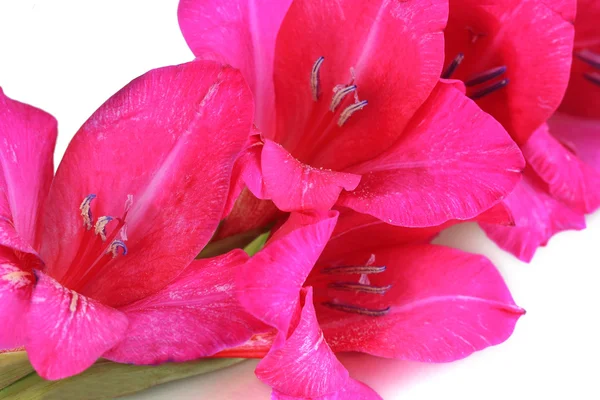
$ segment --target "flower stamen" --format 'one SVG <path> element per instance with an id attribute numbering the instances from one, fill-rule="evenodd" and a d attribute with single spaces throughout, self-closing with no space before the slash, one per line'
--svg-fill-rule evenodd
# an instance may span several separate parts
<path id="1" fill-rule="evenodd" d="M 385 308 L 381 309 L 372 309 L 359 307 L 351 305 L 333 303 L 331 302 L 323 302 L 322 305 L 328 307 L 332 309 L 349 313 L 358 314 L 377 317 L 386 315 L 390 310 L 389 306 Z"/>
<path id="2" fill-rule="evenodd" d="M 584 73 L 584 78 L 593 83 L 600 86 L 600 73 L 594 72 L 590 73 Z"/>
<path id="3" fill-rule="evenodd" d="M 331 112 L 335 112 L 335 111 L 346 95 L 353 92 L 357 89 L 357 85 L 350 85 L 348 86 L 347 86 L 337 90 L 334 95 L 330 106 L 330 110 Z"/>
<path id="4" fill-rule="evenodd" d="M 312 68 L 310 81 L 312 97 L 315 102 L 319 99 L 321 92 L 320 82 L 320 78 L 319 71 L 320 73 L 320 68 L 324 60 L 323 55 L 317 59 Z"/>
<path id="5" fill-rule="evenodd" d="M 102 241 L 106 241 L 107 237 L 106 236 L 106 231 L 105 229 L 107 224 L 113 220 L 115 218 L 108 216 L 102 216 L 97 219 L 95 226 L 94 231 L 96 235 L 100 235 Z"/>
<path id="6" fill-rule="evenodd" d="M 472 100 L 476 100 L 496 91 L 508 85 L 509 81 L 509 79 L 507 78 L 495 83 L 475 92 L 469 96 Z"/>
<path id="7" fill-rule="evenodd" d="M 86 230 L 90 230 L 92 227 L 92 219 L 91 204 L 92 200 L 96 198 L 96 194 L 91 194 L 84 198 L 84 199 L 80 206 L 81 215 L 83 219 L 83 224 Z"/>
<path id="8" fill-rule="evenodd" d="M 338 126 L 340 127 L 344 125 L 344 124 L 356 111 L 361 110 L 368 104 L 368 100 L 365 100 L 358 102 L 351 105 L 345 108 L 341 114 L 338 120 Z"/>
<path id="9" fill-rule="evenodd" d="M 386 270 L 386 266 L 362 266 L 339 266 L 323 268 L 321 272 L 325 274 L 376 274 L 384 272 Z"/>
<path id="10" fill-rule="evenodd" d="M 376 286 L 367 284 L 350 282 L 333 282 L 328 284 L 328 287 L 334 289 L 346 291 L 362 292 L 364 293 L 384 295 L 386 293 L 391 289 L 392 285 L 380 286 Z"/>
<path id="11" fill-rule="evenodd" d="M 473 76 L 465 81 L 465 85 L 468 87 L 475 86 L 484 83 L 502 75 L 506 72 L 507 68 L 506 66 L 499 66 L 482 72 Z"/>
<path id="12" fill-rule="evenodd" d="M 116 239 L 111 243 L 106 253 L 111 253 L 113 258 L 116 258 L 119 254 L 119 248 L 122 249 L 122 256 L 127 255 L 128 251 L 127 247 L 123 241 L 118 239 Z"/>
<path id="13" fill-rule="evenodd" d="M 454 73 L 463 60 L 464 58 L 464 53 L 458 53 L 457 55 L 447 67 L 443 72 L 441 76 L 442 79 L 450 79 L 451 77 Z"/>
<path id="14" fill-rule="evenodd" d="M 600 69 L 600 54 L 599 54 L 587 49 L 585 49 L 575 53 L 575 56 L 587 64 L 591 66 L 596 69 Z"/>

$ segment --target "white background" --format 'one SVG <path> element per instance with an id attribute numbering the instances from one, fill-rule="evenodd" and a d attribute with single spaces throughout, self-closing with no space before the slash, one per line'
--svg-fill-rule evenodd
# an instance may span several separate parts
<path id="1" fill-rule="evenodd" d="M 501 270 L 518 304 L 528 311 L 520 321 L 513 336 L 504 344 L 481 352 L 465 360 L 445 365 L 431 365 L 394 361 L 359 355 L 341 357 L 353 376 L 369 384 L 387 399 L 540 399 L 545 398 L 600 399 L 599 375 L 600 343 L 600 213 L 588 218 L 589 228 L 582 232 L 561 233 L 551 240 L 549 248 L 540 250 L 530 265 L 523 264 L 498 249 L 474 226 L 458 227 L 444 234 L 443 242 L 489 256 Z M 78 128 L 101 103 L 130 80 L 152 68 L 189 61 L 193 58 L 179 31 L 176 15 L 177 0 L 145 1 L 140 0 L 68 1 L 48 0 L 42 1 L 0 0 L 0 84 L 8 96 L 41 108 L 53 114 L 59 121 L 59 136 L 55 161 L 59 161 L 70 139 Z M 269 389 L 256 380 L 252 372 L 256 362 L 250 361 L 223 371 L 161 386 L 129 399 L 269 399 Z"/>

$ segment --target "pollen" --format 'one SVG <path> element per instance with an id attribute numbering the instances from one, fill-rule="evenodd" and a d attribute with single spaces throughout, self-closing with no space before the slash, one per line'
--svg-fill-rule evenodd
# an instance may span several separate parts
<path id="1" fill-rule="evenodd" d="M 314 101 L 318 101 L 321 93 L 320 80 L 320 69 L 324 59 L 323 55 L 315 61 L 311 71 L 311 76 L 310 83 L 312 96 Z"/>
<path id="2" fill-rule="evenodd" d="M 83 220 L 83 224 L 86 230 L 90 230 L 92 227 L 92 219 L 91 204 L 92 200 L 96 198 L 96 194 L 89 194 L 83 201 L 80 206 L 81 214 Z"/>
<path id="3" fill-rule="evenodd" d="M 338 125 L 339 127 L 343 126 L 350 117 L 356 112 L 363 109 L 368 103 L 367 99 L 362 101 L 358 102 L 351 105 L 345 108 L 341 114 L 338 120 Z"/>
<path id="4" fill-rule="evenodd" d="M 69 309 L 73 314 L 76 310 L 78 301 L 78 295 L 76 292 L 72 291 L 72 296 L 69 308 Z"/>
<path id="5" fill-rule="evenodd" d="M 97 219 L 94 229 L 95 234 L 100 236 L 102 240 L 102 241 L 106 241 L 107 237 L 106 236 L 106 232 L 105 228 L 107 224 L 113 220 L 113 217 L 107 216 L 102 216 Z"/>
<path id="6" fill-rule="evenodd" d="M 344 87 L 337 90 L 334 95 L 330 106 L 330 112 L 334 112 L 345 97 L 347 95 L 352 92 L 356 91 L 357 87 L 356 85 L 350 85 L 345 87 Z"/>
<path id="7" fill-rule="evenodd" d="M 123 241 L 117 239 L 112 242 L 107 250 L 107 254 L 111 253 L 113 258 L 116 258 L 119 254 L 119 249 L 123 250 L 122 251 L 121 254 L 123 255 L 127 255 L 128 251 L 127 247 Z"/>

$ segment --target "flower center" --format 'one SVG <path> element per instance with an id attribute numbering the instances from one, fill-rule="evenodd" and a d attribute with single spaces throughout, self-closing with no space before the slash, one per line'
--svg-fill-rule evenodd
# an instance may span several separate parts
<path id="1" fill-rule="evenodd" d="M 358 96 L 357 87 L 354 83 L 354 76 L 350 83 L 337 85 L 332 89 L 334 93 L 332 97 L 329 109 L 332 113 L 336 114 L 339 106 L 349 94 L 353 93 L 354 102 L 344 107 L 339 114 L 337 124 L 339 127 L 343 126 L 354 113 L 362 109 L 368 104 L 367 100 L 360 100 Z M 319 101 L 321 96 L 320 70 L 325 58 L 321 56 L 315 62 L 311 71 L 311 77 L 310 82 L 312 97 L 315 102 Z"/>
<path id="2" fill-rule="evenodd" d="M 597 70 L 600 71 L 600 54 L 587 49 L 575 52 L 575 56 L 580 60 Z M 596 85 L 600 86 L 600 72 L 594 71 L 592 72 L 586 72 L 583 74 L 585 79 Z"/>
<path id="3" fill-rule="evenodd" d="M 476 100 L 497 91 L 502 88 L 508 85 L 510 79 L 501 77 L 507 72 L 507 67 L 503 65 L 486 70 L 471 76 L 464 81 L 465 85 L 468 89 L 468 95 L 471 99 Z M 444 79 L 450 79 L 463 61 L 465 57 L 463 53 L 459 53 L 444 70 L 441 76 Z"/>
<path id="4" fill-rule="evenodd" d="M 126 255 L 128 251 L 126 244 L 127 236 L 126 230 L 127 226 L 125 220 L 133 200 L 132 196 L 128 195 L 123 215 L 119 218 L 108 216 L 101 216 L 96 219 L 95 224 L 92 209 L 93 203 L 97 196 L 93 193 L 84 198 L 80 206 L 81 215 L 83 223 L 84 235 L 79 248 L 63 281 L 63 285 L 77 291 L 83 288 L 113 259 L 120 255 Z"/>
<path id="5" fill-rule="evenodd" d="M 374 303 L 378 304 L 382 302 L 381 296 L 385 295 L 392 287 L 392 284 L 384 285 L 378 285 L 372 284 L 369 277 L 375 275 L 385 272 L 386 267 L 373 265 L 374 257 L 373 257 L 364 265 L 349 265 L 326 267 L 321 270 L 321 275 L 327 275 L 328 282 L 325 288 L 327 294 L 328 300 L 321 303 L 322 305 L 335 310 L 343 312 L 377 317 L 386 315 L 390 310 L 390 306 L 380 307 L 371 306 Z M 350 296 L 341 296 L 345 292 L 349 292 Z M 373 295 L 379 298 L 373 299 Z"/>

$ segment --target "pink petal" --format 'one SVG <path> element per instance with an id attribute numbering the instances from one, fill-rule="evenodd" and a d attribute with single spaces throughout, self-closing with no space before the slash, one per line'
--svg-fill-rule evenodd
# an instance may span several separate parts
<path id="1" fill-rule="evenodd" d="M 320 168 L 314 168 L 297 160 L 281 146 L 267 139 L 263 148 L 261 161 L 263 177 L 268 197 L 275 203 L 280 210 L 289 211 L 309 210 L 313 209 L 322 210 L 329 210 L 335 203 L 342 190 L 354 190 L 360 182 L 360 175 L 337 172 L 332 170 Z"/>
<path id="2" fill-rule="evenodd" d="M 558 139 L 562 144 L 573 152 L 576 156 L 600 174 L 600 119 L 594 119 L 571 116 L 563 113 L 556 113 L 548 122 L 550 129 L 550 133 Z"/>
<path id="3" fill-rule="evenodd" d="M 265 248 L 252 257 L 244 266 L 240 268 L 236 282 L 239 292 L 240 300 L 249 312 L 267 324 L 276 328 L 281 332 L 287 332 L 291 318 L 298 306 L 299 292 L 305 280 L 326 244 L 334 228 L 337 218 L 337 212 L 332 211 L 327 213 L 292 214 L 288 220 L 271 239 L 267 244 Z"/>
<path id="4" fill-rule="evenodd" d="M 344 351 L 359 351 L 382 357 L 432 362 L 446 362 L 462 358 L 478 350 L 503 342 L 510 336 L 519 317 L 524 314 L 524 310 L 516 306 L 501 276 L 491 263 L 484 257 L 441 246 L 429 245 L 391 247 L 370 252 L 348 253 L 345 258 L 332 261 L 322 260 L 318 263 L 324 267 L 343 265 L 363 265 L 367 259 L 377 266 L 387 266 L 385 272 L 368 274 L 369 285 L 376 287 L 392 286 L 385 294 L 372 294 L 332 289 L 330 283 L 359 281 L 359 276 L 326 274 L 315 271 L 306 283 L 314 286 L 317 314 L 327 341 L 335 352 Z M 325 304 L 349 305 L 364 310 L 390 310 L 378 316 L 340 311 Z"/>
<path id="5" fill-rule="evenodd" d="M 0 321 L 2 321 L 2 328 L 0 331 L 0 349 L 11 349 L 24 345 L 25 341 L 26 321 L 24 317 L 28 312 L 32 288 L 33 279 L 33 275 L 19 267 L 19 262 L 14 256 L 11 251 L 4 247 L 0 247 Z"/>
<path id="6" fill-rule="evenodd" d="M 39 109 L 11 99 L 0 90 L 0 134 L 3 138 L 0 142 L 0 190 L 3 194 L 0 198 L 0 244 L 25 252 L 34 253 L 39 244 L 37 235 L 40 215 L 53 178 L 53 154 L 57 133 L 57 122 L 51 115 Z"/>
<path id="7" fill-rule="evenodd" d="M 241 250 L 236 250 L 218 257 L 194 261 L 177 279 L 153 295 L 122 308 L 130 322 L 126 338 L 108 353 L 105 357 L 118 362 L 140 364 L 156 364 L 168 361 L 179 362 L 210 356 L 222 350 L 242 344 L 251 338 L 253 334 L 265 329 L 263 325 L 244 311 L 235 296 L 235 275 L 249 257 Z"/>
<path id="8" fill-rule="evenodd" d="M 61 379 L 80 373 L 89 367 L 108 350 L 123 339 L 128 325 L 127 317 L 122 313 L 95 300 L 83 296 L 62 286 L 53 279 L 41 272 L 36 271 L 37 281 L 34 288 L 29 313 L 27 317 L 28 331 L 28 339 L 26 345 L 29 359 L 39 375 L 45 379 L 52 380 Z"/>
<path id="9" fill-rule="evenodd" d="M 297 159 L 312 166 L 340 170 L 351 164 L 369 159 L 380 153 L 401 135 L 409 120 L 431 92 L 438 80 L 443 60 L 443 30 L 446 22 L 448 9 L 447 1 L 435 0 L 424 2 L 418 0 L 398 1 L 377 1 L 345 0 L 332 3 L 328 0 L 296 0 L 292 4 L 282 24 L 277 40 L 274 69 L 277 119 L 277 135 L 274 140 L 280 143 Z M 368 105 L 354 115 L 340 128 L 338 122 L 341 112 L 355 101 L 354 95 L 348 95 L 333 114 L 329 109 L 335 87 L 353 82 L 357 85 L 359 100 L 368 100 Z M 311 89 L 311 70 L 319 57 L 325 57 L 320 69 L 320 96 L 318 102 L 314 101 Z"/>
<path id="10" fill-rule="evenodd" d="M 550 238 L 559 232 L 567 230 L 580 230 L 585 228 L 585 220 L 583 214 L 575 211 L 557 199 L 547 193 L 547 188 L 533 172 L 528 171 L 522 181 L 504 201 L 506 205 L 510 208 L 515 219 L 515 226 L 511 227 L 492 224 L 481 224 L 484 231 L 498 246 L 514 255 L 522 261 L 529 262 L 539 246 L 545 246 Z"/>
<path id="11" fill-rule="evenodd" d="M 579 55 L 582 51 L 590 51 L 600 55 L 600 29 L 598 29 L 598 22 L 600 19 L 600 3 L 596 0 L 578 0 L 577 5 L 578 9 L 577 16 L 575 20 L 575 31 L 574 54 L 569 84 L 560 108 L 561 111 L 569 114 L 596 119 L 600 118 L 600 109 L 597 104 L 600 104 L 600 87 L 586 78 L 585 74 L 594 73 L 598 73 L 599 71 L 587 63 L 583 61 Z"/>
<path id="12" fill-rule="evenodd" d="M 48 199 L 42 255 L 48 266 L 48 273 L 71 288 L 111 306 L 124 305 L 154 292 L 178 275 L 201 250 L 213 234 L 223 213 L 228 194 L 233 164 L 243 147 L 251 128 L 253 115 L 251 94 L 238 71 L 207 61 L 200 61 L 153 70 L 134 80 L 110 99 L 86 122 L 73 139 L 59 168 Z M 100 269 L 86 273 L 101 252 L 91 252 L 82 262 L 76 262 L 76 253 L 93 241 L 93 230 L 87 231 L 83 227 L 80 204 L 91 193 L 98 195 L 91 205 L 93 218 L 102 216 L 123 217 L 126 204 L 130 202 L 131 208 L 125 219 L 129 250 L 127 256 L 119 256 Z M 113 234 L 118 222 L 107 224 L 107 235 Z"/>
<path id="13" fill-rule="evenodd" d="M 311 287 L 302 291 L 304 303 L 298 324 L 291 335 L 280 348 L 274 349 L 260 362 L 255 371 L 258 378 L 270 386 L 277 392 L 284 395 L 310 399 L 334 393 L 345 387 L 349 379 L 348 372 L 337 359 L 325 340 L 316 318 Z"/>
<path id="14" fill-rule="evenodd" d="M 547 185 L 549 194 L 566 205 L 581 213 L 589 213 L 600 207 L 600 170 L 595 170 L 580 160 L 552 136 L 548 131 L 548 127 L 545 123 L 534 133 L 522 148 L 523 153 L 529 165 Z M 600 124 L 596 132 L 599 136 L 595 139 L 597 144 L 600 145 Z M 600 146 L 595 149 L 600 155 Z M 594 151 L 590 149 L 586 151 Z"/>
<path id="15" fill-rule="evenodd" d="M 322 257 L 326 259 L 334 259 L 345 254 L 351 249 L 355 251 L 363 250 L 368 251 L 378 248 L 411 243 L 428 243 L 445 227 L 439 226 L 427 228 L 407 228 L 390 225 L 374 217 L 365 214 L 361 214 L 349 209 L 343 209 L 340 213 L 338 221 L 329 241 L 323 252 Z"/>
<path id="16" fill-rule="evenodd" d="M 478 108 L 476 104 L 450 85 L 440 84 L 424 106 L 411 122 L 403 136 L 392 148 L 376 158 L 352 168 L 348 171 L 363 175 L 356 191 L 342 193 L 338 204 L 376 217 L 393 225 L 412 227 L 423 227 L 439 225 L 449 220 L 466 220 L 474 217 L 493 206 L 511 191 L 520 179 L 524 161 L 518 148 L 499 123 Z"/>
<path id="17" fill-rule="evenodd" d="M 518 0 L 451 0 L 448 26 L 445 31 L 446 45 L 446 67 L 461 52 L 465 57 L 452 77 L 467 81 L 479 74 L 497 67 L 506 66 L 506 72 L 497 78 L 472 87 L 467 91 L 471 95 L 505 78 L 509 80 L 508 85 L 477 100 L 480 107 L 499 121 L 519 144 L 524 143 L 534 130 L 549 118 L 559 105 L 567 86 L 572 56 L 574 29 L 575 0 L 558 1 Z"/>
<path id="18" fill-rule="evenodd" d="M 244 1 L 230 0 L 182 0 L 179 4 L 178 15 L 180 27 L 189 46 L 197 57 L 221 61 L 241 70 L 254 95 L 256 107 L 256 124 L 268 137 L 272 137 L 274 131 L 275 117 L 274 113 L 273 64 L 276 36 L 284 16 L 292 0 L 248 0 Z"/>
<path id="19" fill-rule="evenodd" d="M 508 206 L 503 202 L 501 202 L 475 217 L 475 220 L 479 222 L 492 223 L 509 226 L 515 226 L 515 221 L 512 212 Z"/>
<path id="20" fill-rule="evenodd" d="M 248 137 L 246 147 L 241 154 L 239 158 L 235 162 L 232 174 L 232 182 L 224 213 L 223 218 L 227 217 L 233 209 L 236 201 L 245 187 L 247 186 L 252 193 L 257 197 L 264 200 L 266 197 L 260 164 L 260 160 L 263 144 L 259 134 L 255 134 Z"/>

